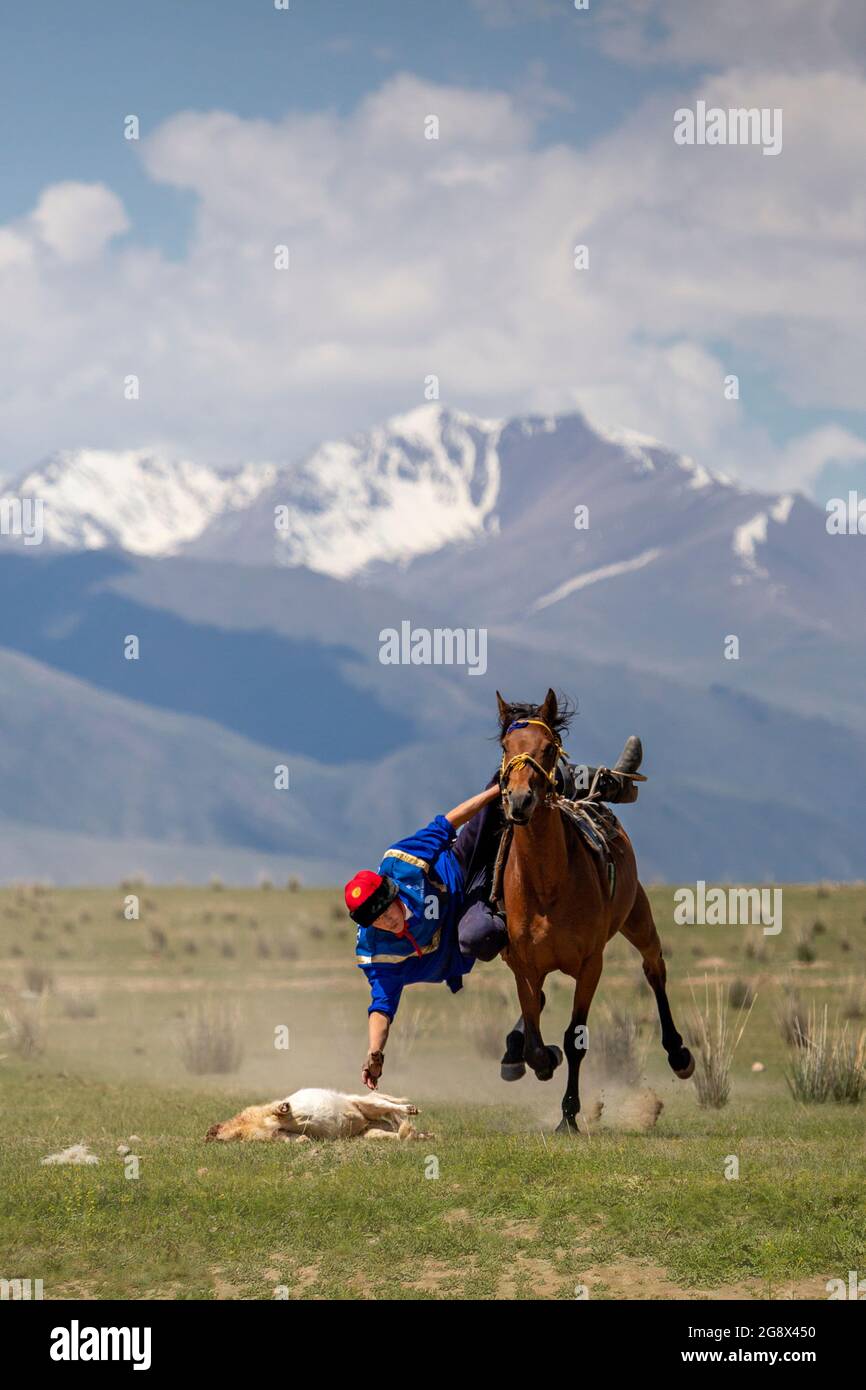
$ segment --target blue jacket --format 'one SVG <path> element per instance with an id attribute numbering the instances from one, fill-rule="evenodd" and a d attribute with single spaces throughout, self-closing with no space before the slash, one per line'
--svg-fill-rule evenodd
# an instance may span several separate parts
<path id="1" fill-rule="evenodd" d="M 445 981 L 454 993 L 462 987 L 462 978 L 473 966 L 475 958 L 462 956 L 458 947 L 457 924 L 462 911 L 463 874 L 452 848 L 456 829 L 440 814 L 427 826 L 388 849 L 379 866 L 379 873 L 392 878 L 398 885 L 400 898 L 408 910 L 405 935 L 400 936 L 371 927 L 358 927 L 356 946 L 357 963 L 367 976 L 371 987 L 371 1001 L 368 1012 L 381 1012 L 393 1020 L 405 984 Z"/>

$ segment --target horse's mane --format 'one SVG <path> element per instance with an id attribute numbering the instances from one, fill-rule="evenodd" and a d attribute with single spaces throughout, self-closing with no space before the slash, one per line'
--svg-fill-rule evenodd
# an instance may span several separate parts
<path id="1" fill-rule="evenodd" d="M 501 718 L 498 738 L 502 740 L 509 725 L 515 721 L 541 717 L 542 706 L 521 702 L 516 702 L 507 705 L 506 709 Z M 558 737 L 569 731 L 571 721 L 576 711 L 576 705 L 563 695 L 558 695 L 557 712 L 550 724 L 551 729 Z"/>

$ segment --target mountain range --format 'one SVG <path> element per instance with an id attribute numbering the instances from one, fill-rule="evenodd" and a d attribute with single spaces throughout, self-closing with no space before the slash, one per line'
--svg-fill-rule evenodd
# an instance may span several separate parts
<path id="1" fill-rule="evenodd" d="M 64 450 L 6 485 L 6 499 L 40 499 L 45 539 L 37 546 L 5 533 L 0 542 L 0 877 L 113 882 L 137 872 L 159 879 L 254 881 L 262 875 L 328 883 L 377 858 L 386 845 L 484 784 L 496 766 L 495 695 L 539 701 L 550 684 L 578 701 L 568 747 L 575 761 L 613 761 L 629 732 L 643 735 L 648 782 L 624 816 L 646 880 L 776 881 L 863 877 L 865 839 L 861 806 L 866 760 L 866 591 L 861 538 L 828 534 L 825 513 L 802 495 L 754 491 L 635 433 L 600 431 L 579 414 L 491 421 L 430 404 L 290 464 L 246 463 L 230 472 L 148 451 Z M 469 629 L 486 633 L 485 667 L 383 663 L 382 634 L 408 622 L 413 630 Z M 289 788 L 275 789 L 275 768 L 288 768 Z"/>

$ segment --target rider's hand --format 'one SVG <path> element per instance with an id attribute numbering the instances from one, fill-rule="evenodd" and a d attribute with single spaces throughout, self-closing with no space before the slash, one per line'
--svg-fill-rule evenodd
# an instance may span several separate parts
<path id="1" fill-rule="evenodd" d="M 377 1052 L 371 1051 L 368 1055 L 362 1069 L 362 1081 L 367 1088 L 371 1090 L 377 1089 L 378 1081 L 381 1076 L 384 1064 L 384 1056 L 381 1051 Z"/>

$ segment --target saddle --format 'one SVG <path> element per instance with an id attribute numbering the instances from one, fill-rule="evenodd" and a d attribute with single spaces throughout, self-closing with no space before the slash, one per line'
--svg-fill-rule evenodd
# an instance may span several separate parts
<path id="1" fill-rule="evenodd" d="M 637 771 L 642 761 L 642 744 L 638 736 L 629 736 L 614 768 L 572 765 L 562 760 L 557 771 L 557 794 L 553 802 L 562 815 L 573 825 L 587 845 L 598 858 L 601 870 L 607 881 L 609 897 L 613 897 L 616 884 L 616 865 L 611 852 L 611 844 L 622 830 L 619 821 L 606 803 L 629 804 L 637 800 L 639 783 L 648 779 Z M 493 870 L 490 899 L 499 912 L 505 913 L 501 894 L 504 871 L 514 827 L 507 825 L 502 832 Z"/>

